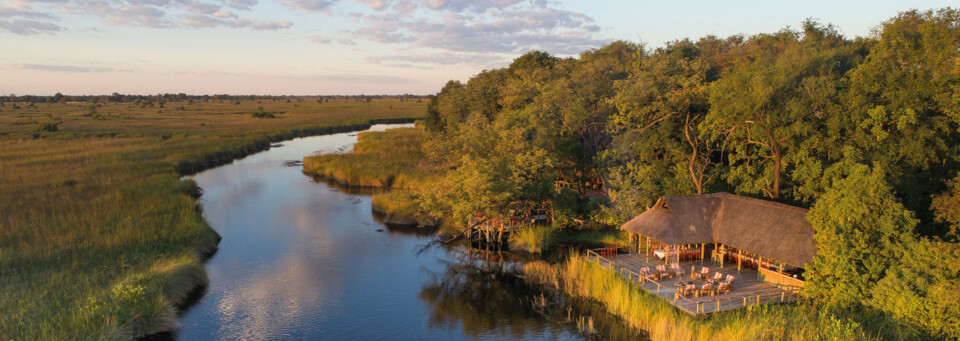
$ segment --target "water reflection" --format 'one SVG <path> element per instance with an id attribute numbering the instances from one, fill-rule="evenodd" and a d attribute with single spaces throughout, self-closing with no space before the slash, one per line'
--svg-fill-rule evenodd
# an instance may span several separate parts
<path id="1" fill-rule="evenodd" d="M 465 335 L 478 338 L 494 336 L 498 338 L 526 339 L 530 338 L 632 340 L 643 338 L 599 305 L 586 300 L 570 299 L 526 282 L 520 277 L 523 262 L 516 259 L 513 254 L 458 245 L 447 251 L 456 255 L 446 262 L 445 271 L 434 275 L 431 281 L 422 288 L 419 298 L 431 306 L 430 324 L 437 328 L 461 328 Z"/>
<path id="2" fill-rule="evenodd" d="M 519 338 L 526 339 L 584 339 L 567 315 L 578 317 L 578 306 L 533 304 L 540 293 L 510 274 L 515 271 L 519 260 L 496 253 L 483 255 L 468 251 L 467 245 L 445 245 L 423 249 L 433 238 L 431 231 L 382 225 L 371 213 L 370 196 L 317 183 L 302 174 L 298 167 L 284 167 L 284 161 L 298 159 L 315 151 L 348 150 L 356 140 L 355 134 L 339 134 L 284 141 L 283 146 L 195 175 L 195 179 L 204 190 L 203 202 L 206 219 L 223 236 L 219 251 L 205 264 L 210 278 L 207 294 L 181 316 L 182 330 L 171 337 L 186 340 L 233 339 L 257 339 L 408 340 L 413 339 L 462 340 Z M 619 335 L 605 331 L 598 335 Z"/>

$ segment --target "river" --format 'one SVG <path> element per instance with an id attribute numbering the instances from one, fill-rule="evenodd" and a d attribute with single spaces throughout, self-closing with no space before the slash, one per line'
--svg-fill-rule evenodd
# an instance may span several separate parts
<path id="1" fill-rule="evenodd" d="M 372 216 L 369 195 L 342 190 L 302 174 L 300 167 L 283 164 L 314 153 L 348 152 L 356 141 L 355 132 L 294 139 L 280 146 L 192 176 L 204 191 L 202 199 L 204 216 L 222 238 L 219 251 L 205 264 L 210 280 L 205 294 L 181 315 L 182 329 L 171 338 L 185 340 L 259 340 L 282 339 L 376 340 L 581 339 L 594 337 L 617 338 L 633 335 L 614 320 L 590 302 L 572 303 L 571 299 L 548 298 L 508 273 L 520 263 L 504 260 L 505 256 L 477 254 L 465 245 L 444 245 L 423 249 L 432 239 L 431 235 L 385 226 Z M 583 333 L 585 323 L 596 317 L 595 334 Z M 369 130 L 379 130 L 410 125 L 375 125 Z"/>

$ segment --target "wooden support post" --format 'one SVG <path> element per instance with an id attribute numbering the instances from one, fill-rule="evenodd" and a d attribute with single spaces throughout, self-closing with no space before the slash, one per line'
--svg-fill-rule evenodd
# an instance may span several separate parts
<path id="1" fill-rule="evenodd" d="M 650 237 L 647 237 L 646 248 L 645 257 L 647 262 L 649 262 L 650 246 Z"/>
<path id="2" fill-rule="evenodd" d="M 720 268 L 722 269 L 724 265 L 725 257 L 725 246 L 721 245 L 720 247 L 721 249 L 717 252 L 719 252 L 720 264 Z"/>
<path id="3" fill-rule="evenodd" d="M 665 250 L 664 263 L 665 265 L 668 264 L 669 259 L 670 249 L 669 245 L 665 245 L 664 250 Z"/>
<path id="4" fill-rule="evenodd" d="M 738 253 L 737 266 L 738 273 L 740 273 L 741 269 L 742 257 L 742 250 L 738 249 Z"/>
<path id="5" fill-rule="evenodd" d="M 718 245 L 715 241 L 714 246 L 714 247 L 712 251 L 712 260 L 714 264 L 717 262 L 718 246 Z"/>
<path id="6" fill-rule="evenodd" d="M 758 262 L 758 270 L 757 268 L 758 274 L 758 280 L 761 280 L 762 278 L 760 270 L 762 268 L 763 264 L 763 258 L 758 256 L 759 261 Z"/>
<path id="7" fill-rule="evenodd" d="M 700 263 L 702 267 L 705 255 L 705 243 L 701 243 L 701 254 Z"/>
<path id="8" fill-rule="evenodd" d="M 782 262 L 780 263 L 779 274 L 782 275 L 783 275 L 784 262 L 783 264 Z"/>
<path id="9" fill-rule="evenodd" d="M 642 252 L 642 236 L 643 235 L 637 234 L 637 247 L 636 251 L 638 254 Z"/>

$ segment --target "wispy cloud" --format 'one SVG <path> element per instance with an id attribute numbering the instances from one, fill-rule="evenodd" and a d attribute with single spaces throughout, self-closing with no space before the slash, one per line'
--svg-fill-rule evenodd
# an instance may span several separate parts
<path id="1" fill-rule="evenodd" d="M 11 0 L 12 2 L 0 4 L 0 29 L 22 35 L 59 32 L 64 29 L 59 18 L 50 13 L 60 12 L 68 14 L 99 17 L 105 22 L 113 25 L 158 28 L 204 28 L 219 27 L 246 28 L 254 30 L 278 30 L 293 27 L 293 22 L 284 20 L 261 21 L 255 18 L 239 16 L 234 10 L 248 11 L 257 4 L 257 0 Z"/>
<path id="2" fill-rule="evenodd" d="M 592 18 L 581 13 L 556 8 L 554 3 L 543 0 L 424 0 L 418 3 L 407 0 L 395 0 L 379 6 L 390 9 L 379 13 L 362 15 L 362 27 L 352 32 L 354 37 L 380 43 L 392 43 L 457 52 L 516 53 L 539 49 L 561 54 L 575 54 L 586 49 L 604 44 L 606 40 L 595 38 L 600 29 Z"/>
<path id="3" fill-rule="evenodd" d="M 56 16 L 46 13 L 30 10 L 26 10 L 10 7 L 0 7 L 0 31 L 6 31 L 20 35 L 31 35 L 43 33 L 55 33 L 63 30 L 63 27 L 53 23 L 57 18 Z"/>
<path id="4" fill-rule="evenodd" d="M 321 81 L 350 84 L 414 84 L 420 82 L 416 79 L 396 76 L 354 73 L 343 71 L 334 71 L 333 73 L 317 74 L 291 75 L 261 74 L 226 72 L 204 72 L 200 73 L 190 72 L 184 72 L 180 74 L 197 76 L 212 77 L 229 77 L 259 79 L 277 79 L 317 81 Z"/>
<path id="5" fill-rule="evenodd" d="M 12 64 L 7 66 L 13 69 L 45 71 L 54 72 L 79 73 L 92 73 L 115 72 L 128 72 L 128 70 L 122 70 L 114 68 L 100 67 L 65 65 L 37 64 Z"/>
<path id="6" fill-rule="evenodd" d="M 505 65 L 509 62 L 509 58 L 499 54 L 487 53 L 459 53 L 447 51 L 432 53 L 420 54 L 386 55 L 365 57 L 365 61 L 372 63 L 383 64 L 396 67 L 415 68 L 428 68 L 435 65 L 467 65 L 473 67 L 484 68 L 488 68 Z"/>

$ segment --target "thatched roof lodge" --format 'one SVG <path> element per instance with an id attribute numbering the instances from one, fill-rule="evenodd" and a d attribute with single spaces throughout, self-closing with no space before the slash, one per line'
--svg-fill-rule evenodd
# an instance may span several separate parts
<path id="1" fill-rule="evenodd" d="M 806 219 L 808 210 L 784 204 L 725 193 L 716 193 L 703 195 L 683 196 L 663 196 L 654 206 L 625 224 L 620 228 L 639 235 L 638 242 L 645 236 L 649 248 L 651 238 L 670 251 L 676 250 L 679 258 L 689 249 L 703 258 L 704 250 L 712 243 L 714 257 L 734 257 L 739 266 L 741 258 L 748 259 L 763 267 L 784 269 L 783 263 L 796 268 L 802 268 L 811 261 L 816 252 L 813 229 Z"/>

